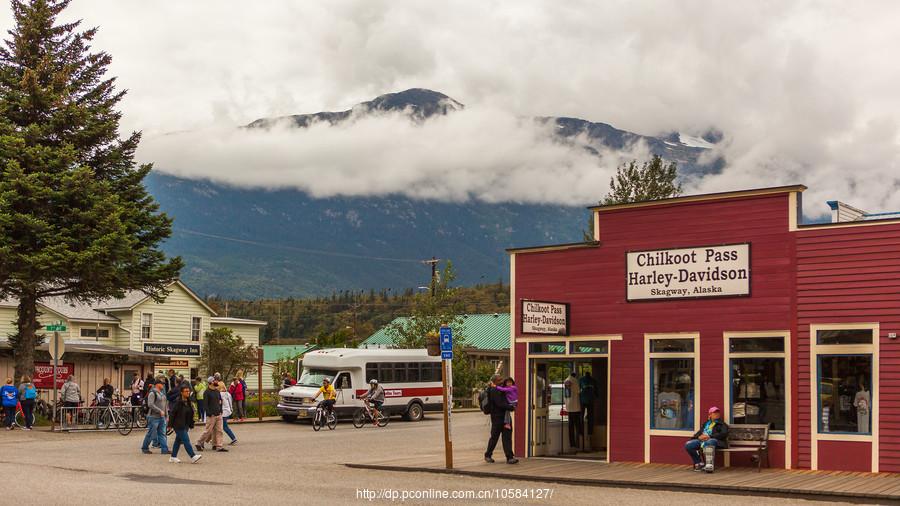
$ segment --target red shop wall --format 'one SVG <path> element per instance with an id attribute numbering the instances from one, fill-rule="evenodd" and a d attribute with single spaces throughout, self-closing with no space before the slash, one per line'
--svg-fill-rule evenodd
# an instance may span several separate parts
<path id="1" fill-rule="evenodd" d="M 810 323 L 880 323 L 880 386 L 874 395 L 879 396 L 879 471 L 900 472 L 900 391 L 900 343 L 895 339 L 887 339 L 888 332 L 900 332 L 900 225 L 893 224 L 800 230 L 797 234 L 798 342 L 798 455 L 800 468 L 811 467 L 811 416 L 817 416 L 810 400 L 810 380 L 816 373 L 810 361 Z M 836 445 L 819 441 L 819 467 L 835 459 L 830 453 L 836 449 L 853 453 L 839 456 L 847 462 L 859 462 L 854 470 L 870 470 L 871 464 L 864 456 L 871 458 L 868 445 Z"/>
<path id="2" fill-rule="evenodd" d="M 704 411 L 711 405 L 723 406 L 723 331 L 789 330 L 795 302 L 793 280 L 793 236 L 788 230 L 788 197 L 784 194 L 609 211 L 600 215 L 601 245 L 595 248 L 516 254 L 514 315 L 519 336 L 519 300 L 526 299 L 562 301 L 571 303 L 571 335 L 621 334 L 624 340 L 611 343 L 610 458 L 614 461 L 642 461 L 644 457 L 644 333 L 700 331 L 700 387 L 698 408 Z M 625 255 L 627 251 L 712 245 L 745 242 L 751 243 L 751 297 L 629 303 L 625 301 Z"/>

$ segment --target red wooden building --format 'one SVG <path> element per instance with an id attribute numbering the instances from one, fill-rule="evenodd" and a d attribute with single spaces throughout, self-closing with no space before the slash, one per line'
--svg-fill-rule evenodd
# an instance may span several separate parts
<path id="1" fill-rule="evenodd" d="M 514 446 L 517 456 L 563 456 L 606 461 L 689 462 L 682 445 L 706 418 L 708 407 L 718 406 L 729 423 L 764 423 L 770 426 L 770 465 L 774 467 L 874 471 L 900 471 L 900 346 L 895 338 L 900 330 L 900 215 L 870 215 L 844 204 L 833 203 L 833 223 L 803 224 L 800 204 L 803 185 L 694 196 L 594 208 L 594 242 L 510 250 L 512 318 L 512 372 L 521 390 L 514 428 Z M 748 453 L 730 457 L 729 465 L 748 464 Z"/>

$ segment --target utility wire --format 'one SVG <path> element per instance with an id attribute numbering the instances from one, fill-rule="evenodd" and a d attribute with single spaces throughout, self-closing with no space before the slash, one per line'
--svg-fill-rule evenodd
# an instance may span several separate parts
<path id="1" fill-rule="evenodd" d="M 225 236 L 201 232 L 177 227 L 173 227 L 172 231 L 208 238 L 228 241 L 259 246 L 305 253 L 347 258 L 373 260 L 378 261 L 412 263 L 421 264 L 421 260 L 417 259 L 413 259 L 382 257 L 371 256 L 355 254 L 303 248 L 285 245 L 268 243 Z"/>

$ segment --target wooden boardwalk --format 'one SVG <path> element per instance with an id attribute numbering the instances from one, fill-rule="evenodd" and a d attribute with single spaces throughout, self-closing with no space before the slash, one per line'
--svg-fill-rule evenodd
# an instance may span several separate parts
<path id="1" fill-rule="evenodd" d="M 687 465 L 681 466 L 661 464 L 623 463 L 606 464 L 594 461 L 554 459 L 522 459 L 518 465 L 507 465 L 500 459 L 494 464 L 486 464 L 477 453 L 455 454 L 453 471 L 444 469 L 442 454 L 353 463 L 346 463 L 348 467 L 394 471 L 444 473 L 471 476 L 580 485 L 673 490 L 689 492 L 703 492 L 791 497 L 799 498 L 900 504 L 900 475 L 887 473 L 879 474 L 847 472 L 765 469 L 758 473 L 755 469 L 741 468 L 720 468 L 713 474 L 695 473 Z"/>

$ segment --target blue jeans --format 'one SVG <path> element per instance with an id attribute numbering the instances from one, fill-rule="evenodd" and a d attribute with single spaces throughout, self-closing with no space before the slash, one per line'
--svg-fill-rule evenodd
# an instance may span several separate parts
<path id="1" fill-rule="evenodd" d="M 166 435 L 166 422 L 165 418 L 156 416 L 147 416 L 147 425 L 148 429 L 142 444 L 142 450 L 149 450 L 149 445 L 151 441 L 155 441 L 159 443 L 162 452 L 165 453 L 169 452 Z"/>
<path id="2" fill-rule="evenodd" d="M 172 452 L 172 458 L 176 457 L 181 446 L 183 446 L 190 457 L 194 457 L 194 452 L 189 438 L 188 429 L 175 429 L 175 439 Z"/>
<path id="3" fill-rule="evenodd" d="M 709 439 L 705 441 L 701 441 L 697 439 L 692 439 L 685 444 L 685 448 L 687 452 L 691 457 L 695 465 L 702 463 L 700 452 L 701 448 L 712 445 L 713 446 L 718 446 L 717 440 L 713 439 Z"/>
<path id="4" fill-rule="evenodd" d="M 206 416 L 205 409 L 205 404 L 203 399 L 198 399 L 196 402 L 198 418 L 199 420 L 204 421 Z"/>
<path id="5" fill-rule="evenodd" d="M 3 406 L 4 411 L 6 416 L 5 419 L 5 423 L 6 427 L 12 427 L 14 423 L 15 419 L 16 407 L 15 405 L 11 406 Z"/>
<path id="6" fill-rule="evenodd" d="M 228 423 L 227 421 L 232 417 L 228 416 L 230 417 L 223 417 L 223 429 L 224 433 L 228 435 L 230 437 L 231 441 L 236 441 L 236 437 L 232 431 L 229 427 Z"/>

